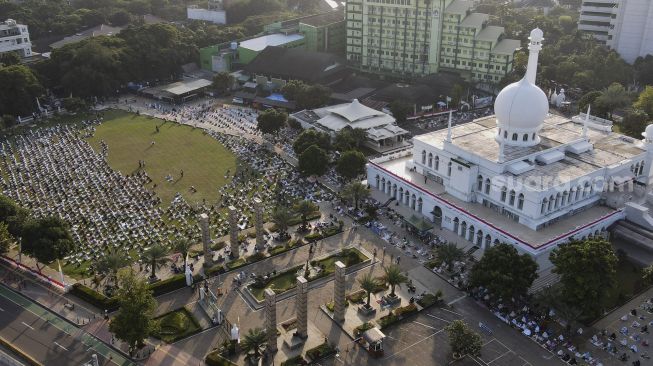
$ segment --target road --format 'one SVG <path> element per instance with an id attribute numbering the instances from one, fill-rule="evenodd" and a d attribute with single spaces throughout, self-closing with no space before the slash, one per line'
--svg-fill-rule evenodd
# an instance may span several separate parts
<path id="1" fill-rule="evenodd" d="M 86 332 L 39 305 L 0 284 L 0 336 L 36 360 L 45 365 L 82 365 L 89 361 L 93 353 L 97 354 L 101 365 L 111 365 L 129 366 L 134 364 L 102 342 Z"/>

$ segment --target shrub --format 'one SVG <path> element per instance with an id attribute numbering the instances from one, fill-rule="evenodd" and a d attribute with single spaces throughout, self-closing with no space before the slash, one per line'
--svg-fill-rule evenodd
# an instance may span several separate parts
<path id="1" fill-rule="evenodd" d="M 393 312 L 397 317 L 404 317 L 418 311 L 417 307 L 414 303 L 403 307 L 396 308 Z"/>
<path id="2" fill-rule="evenodd" d="M 72 287 L 69 294 L 76 296 L 81 299 L 98 308 L 103 310 L 112 311 L 118 309 L 119 305 L 117 299 L 108 297 L 80 283 L 75 283 Z"/>
<path id="3" fill-rule="evenodd" d="M 363 302 L 363 299 L 367 298 L 366 297 L 366 292 L 363 290 L 358 290 L 346 296 L 347 300 L 354 304 L 359 304 Z"/>
<path id="4" fill-rule="evenodd" d="M 442 299 L 443 295 L 441 290 L 438 290 L 435 295 L 429 293 L 429 294 L 424 295 L 421 299 L 417 301 L 417 305 L 418 304 L 424 308 L 427 308 L 433 305 L 442 301 Z"/>
<path id="5" fill-rule="evenodd" d="M 319 359 L 327 357 L 336 352 L 334 348 L 330 346 L 327 342 L 324 343 L 311 349 L 306 352 L 306 356 L 310 358 L 313 362 Z"/>
<path id="6" fill-rule="evenodd" d="M 246 263 L 253 263 L 262 260 L 266 258 L 266 255 L 260 252 L 258 252 L 256 253 L 251 255 L 247 257 L 246 261 L 248 262 Z"/>
<path id="7" fill-rule="evenodd" d="M 215 251 L 221 250 L 222 249 L 226 247 L 226 242 L 222 241 L 215 243 L 211 245 L 211 249 Z"/>
<path id="8" fill-rule="evenodd" d="M 383 329 L 394 323 L 398 320 L 397 316 L 391 313 L 387 315 L 380 318 L 377 322 L 380 328 Z"/>
<path id="9" fill-rule="evenodd" d="M 236 366 L 236 364 L 228 360 L 220 355 L 218 351 L 215 351 L 210 353 L 206 356 L 205 361 L 206 365 L 211 366 Z"/>
<path id="10" fill-rule="evenodd" d="M 204 271 L 207 277 L 210 277 L 215 275 L 218 274 L 224 273 L 225 271 L 224 267 L 221 265 L 216 265 L 204 270 Z"/>
<path id="11" fill-rule="evenodd" d="M 299 356 L 292 357 L 281 363 L 281 366 L 291 366 L 302 365 L 306 365 L 308 364 L 301 355 L 297 355 Z"/>
<path id="12" fill-rule="evenodd" d="M 354 334 L 357 338 L 359 336 L 366 331 L 373 328 L 374 326 L 373 324 L 369 322 L 366 322 L 358 326 L 354 329 Z"/>
<path id="13" fill-rule="evenodd" d="M 177 290 L 186 286 L 186 280 L 184 274 L 178 274 L 169 278 L 154 283 L 150 285 L 150 288 L 153 292 L 153 296 L 159 296 L 165 293 L 171 292 Z"/>
<path id="14" fill-rule="evenodd" d="M 314 232 L 316 233 L 312 233 L 305 236 L 304 239 L 308 242 L 313 242 L 318 240 L 322 238 L 322 236 L 320 233 Z"/>

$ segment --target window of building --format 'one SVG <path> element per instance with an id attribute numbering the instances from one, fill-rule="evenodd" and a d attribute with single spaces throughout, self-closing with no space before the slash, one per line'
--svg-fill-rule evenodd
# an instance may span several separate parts
<path id="1" fill-rule="evenodd" d="M 449 161 L 448 166 L 447 175 L 450 176 L 451 176 L 452 167 L 452 163 L 450 162 Z"/>
<path id="2" fill-rule="evenodd" d="M 486 178 L 485 181 L 485 194 L 488 195 L 489 195 L 490 192 L 491 182 L 489 178 Z"/>
<path id="3" fill-rule="evenodd" d="M 513 206 L 515 202 L 515 196 L 516 194 L 514 190 L 511 190 L 510 192 L 509 205 Z"/>
<path id="4" fill-rule="evenodd" d="M 507 189 L 506 187 L 502 187 L 501 192 L 501 201 L 504 202 L 505 202 L 507 193 Z"/>
<path id="5" fill-rule="evenodd" d="M 423 165 L 426 164 L 426 152 L 424 149 L 422 152 L 422 163 Z"/>
<path id="6" fill-rule="evenodd" d="M 518 136 L 517 133 L 513 133 L 512 136 L 512 141 L 516 141 L 518 140 Z"/>
<path id="7" fill-rule="evenodd" d="M 436 155 L 435 158 L 435 164 L 434 168 L 436 171 L 439 170 L 439 156 Z"/>
<path id="8" fill-rule="evenodd" d="M 524 201 L 524 194 L 522 193 L 520 193 L 518 197 L 518 209 L 523 209 Z"/>
<path id="9" fill-rule="evenodd" d="M 477 191 L 481 192 L 483 187 L 483 177 L 480 175 L 478 175 L 477 180 Z"/>

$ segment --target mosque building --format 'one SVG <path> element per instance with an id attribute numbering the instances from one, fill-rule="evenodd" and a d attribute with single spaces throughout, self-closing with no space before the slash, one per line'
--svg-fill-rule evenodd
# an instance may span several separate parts
<path id="1" fill-rule="evenodd" d="M 452 126 L 450 117 L 449 128 L 413 137 L 413 149 L 370 160 L 367 167 L 367 182 L 376 197 L 386 204 L 392 204 L 408 223 L 416 217 L 434 227 L 450 230 L 482 249 L 504 242 L 514 245 L 521 252 L 546 260 L 550 251 L 558 245 L 570 240 L 605 234 L 610 226 L 633 212 L 641 220 L 653 223 L 645 207 L 637 203 L 646 200 L 646 187 L 651 182 L 653 150 L 653 126 L 649 126 L 642 141 L 612 132 L 612 123 L 586 113 L 569 119 L 549 112 L 550 99 L 536 84 L 538 55 L 542 47 L 543 31 L 535 28 L 530 35 L 528 66 L 524 78 L 504 88 L 495 99 L 495 115 L 481 118 L 468 123 Z"/>

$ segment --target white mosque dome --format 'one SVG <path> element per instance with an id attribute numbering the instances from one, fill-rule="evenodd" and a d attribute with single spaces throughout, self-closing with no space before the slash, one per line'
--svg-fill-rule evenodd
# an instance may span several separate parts
<path id="1" fill-rule="evenodd" d="M 494 108 L 499 128 L 518 131 L 525 130 L 538 130 L 549 111 L 548 100 L 545 93 L 538 87 L 532 84 L 524 78 L 518 82 L 509 85 L 500 92 L 496 98 Z"/>
<path id="2" fill-rule="evenodd" d="M 649 124 L 646 128 L 644 133 L 642 133 L 642 134 L 647 142 L 653 142 L 653 124 Z"/>

